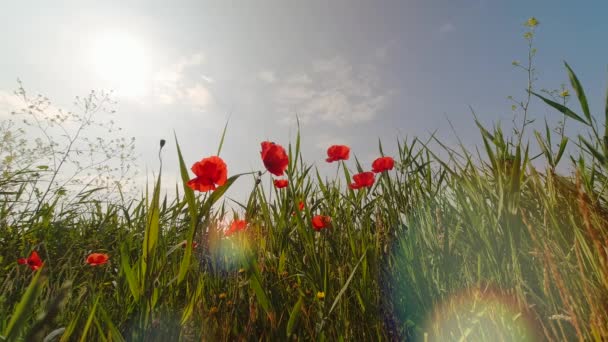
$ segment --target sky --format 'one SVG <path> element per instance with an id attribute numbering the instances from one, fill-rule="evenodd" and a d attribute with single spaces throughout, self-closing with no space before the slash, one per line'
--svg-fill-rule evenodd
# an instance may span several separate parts
<path id="1" fill-rule="evenodd" d="M 229 175 L 263 169 L 259 154 L 261 141 L 270 140 L 285 146 L 296 139 L 296 116 L 300 119 L 304 159 L 326 175 L 336 167 L 325 163 L 326 149 L 333 144 L 347 144 L 365 167 L 378 156 L 378 139 L 382 139 L 386 154 L 396 154 L 397 139 L 426 138 L 433 132 L 449 146 L 458 142 L 447 120 L 453 123 L 456 135 L 469 147 L 481 142 L 469 108 L 487 125 L 499 122 L 508 128 L 512 119 L 510 95 L 522 99 L 527 77 L 511 65 L 514 60 L 524 60 L 527 52 L 523 23 L 532 15 L 541 21 L 535 35 L 537 88 L 555 89 L 568 82 L 563 63 L 564 59 L 573 67 L 586 89 L 593 113 L 601 113 L 607 78 L 608 44 L 604 44 L 608 26 L 608 1 L 443 0 L 361 1 L 106 1 L 101 2 L 61 1 L 44 2 L 23 0 L 3 3 L 0 12 L 0 120 L 18 105 L 12 94 L 19 78 L 29 92 L 47 95 L 57 108 L 69 108 L 75 96 L 85 95 L 92 90 L 114 90 L 115 120 L 126 135 L 135 137 L 139 169 L 154 170 L 158 167 L 157 152 L 159 139 L 167 139 L 163 172 L 166 184 L 175 183 L 178 168 L 172 132 L 176 133 L 188 164 L 216 153 L 224 125 L 228 121 L 228 129 L 221 155 L 228 165 Z M 557 118 L 556 112 L 535 101 L 530 109 L 532 118 Z M 252 187 L 252 179 L 241 179 L 228 195 L 241 200 Z M 569 129 L 576 135 L 583 128 L 572 123 Z"/>

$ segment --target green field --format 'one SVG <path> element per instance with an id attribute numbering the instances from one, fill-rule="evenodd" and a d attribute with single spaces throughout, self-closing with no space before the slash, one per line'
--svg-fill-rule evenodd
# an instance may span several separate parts
<path id="1" fill-rule="evenodd" d="M 347 160 L 334 160 L 335 177 L 322 177 L 312 163 L 326 163 L 324 155 L 302 157 L 300 135 L 293 142 L 276 142 L 287 150 L 286 176 L 276 177 L 267 171 L 281 161 L 260 161 L 260 172 L 240 174 L 229 167 L 226 181 L 219 175 L 201 181 L 217 185 L 215 190 L 195 191 L 186 184 L 195 177 L 189 168 L 207 155 L 184 161 L 177 138 L 159 149 L 159 155 L 177 154 L 180 165 L 162 165 L 164 169 L 180 170 L 177 198 L 165 196 L 162 169 L 156 170 L 143 194 L 130 198 L 117 192 L 109 199 L 94 196 L 104 189 L 86 185 L 73 197 L 64 189 L 43 185 L 59 168 L 32 164 L 9 167 L 6 159 L 0 182 L 0 340 L 47 341 L 123 341 L 347 340 L 512 341 L 608 339 L 608 130 L 604 115 L 592 115 L 582 85 L 566 63 L 570 92 L 541 93 L 528 86 L 527 98 L 520 101 L 524 124 L 506 132 L 499 126 L 485 127 L 475 118 L 481 138 L 478 148 L 449 147 L 436 137 L 398 139 L 393 169 L 373 173 L 373 183 L 350 187 L 354 175 L 372 170 L 372 165 L 360 164 L 353 150 Z M 579 136 L 569 136 L 563 131 L 525 121 L 530 100 L 542 100 L 556 116 L 582 127 Z M 235 182 L 258 180 L 244 203 L 229 202 L 224 194 Z M 107 254 L 110 259 L 95 266 L 86 261 L 91 252 Z M 288 179 L 287 187 L 273 187 L 272 179 Z M 42 267 L 33 259 L 17 262 L 37 251 Z M 377 157 L 385 156 L 384 141 L 378 143 Z M 226 233 L 234 219 L 241 225 Z M 593 107 L 603 107 L 608 119 L 608 102 Z M 223 136 L 217 139 L 220 158 Z"/>

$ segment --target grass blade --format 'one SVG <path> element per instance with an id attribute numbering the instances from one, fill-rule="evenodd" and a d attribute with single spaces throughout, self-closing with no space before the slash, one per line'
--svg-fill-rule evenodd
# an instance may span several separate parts
<path id="1" fill-rule="evenodd" d="M 43 267 L 38 269 L 21 299 L 17 305 L 5 330 L 4 335 L 8 341 L 16 340 L 20 333 L 24 328 L 27 320 L 32 314 L 35 302 L 47 280 L 47 277 L 42 275 L 41 276 Z"/>

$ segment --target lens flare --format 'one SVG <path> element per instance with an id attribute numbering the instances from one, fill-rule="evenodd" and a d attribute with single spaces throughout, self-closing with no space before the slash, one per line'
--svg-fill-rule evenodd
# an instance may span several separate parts
<path id="1" fill-rule="evenodd" d="M 436 306 L 424 325 L 424 334 L 429 340 L 440 341 L 534 341 L 540 340 L 541 335 L 536 331 L 531 317 L 517 303 L 515 298 L 496 288 L 487 287 L 467 289 L 455 294 Z"/>

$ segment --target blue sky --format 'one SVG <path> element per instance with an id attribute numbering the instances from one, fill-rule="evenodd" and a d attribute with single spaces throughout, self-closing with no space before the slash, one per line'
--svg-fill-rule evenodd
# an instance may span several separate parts
<path id="1" fill-rule="evenodd" d="M 508 95 L 521 99 L 526 84 L 525 76 L 511 65 L 512 60 L 524 60 L 526 53 L 523 22 L 532 15 L 541 21 L 536 33 L 538 88 L 557 88 L 568 81 L 562 63 L 564 59 L 573 67 L 586 88 L 593 112 L 601 113 L 607 78 L 608 44 L 604 44 L 608 26 L 604 16 L 608 9 L 607 1 L 416 1 L 247 1 L 237 2 L 213 1 L 105 1 L 92 4 L 79 1 L 22 1 L 3 4 L 0 12 L 2 52 L 0 59 L 0 119 L 16 104 L 10 95 L 19 77 L 29 91 L 49 96 L 57 107 L 69 107 L 74 96 L 87 94 L 91 89 L 116 89 L 116 123 L 136 139 L 140 168 L 156 168 L 156 150 L 161 137 L 169 140 L 164 171 L 170 183 L 177 171 L 172 134 L 175 129 L 189 163 L 215 153 L 223 125 L 231 117 L 222 156 L 229 165 L 229 174 L 261 169 L 259 142 L 268 139 L 285 145 L 295 137 L 295 114 L 301 119 L 304 158 L 324 172 L 334 169 L 323 162 L 327 146 L 337 143 L 348 144 L 365 166 L 377 156 L 377 139 L 382 138 L 388 154 L 396 152 L 396 139 L 411 136 L 427 137 L 433 130 L 450 145 L 456 142 L 445 117 L 451 119 L 460 138 L 470 146 L 480 141 L 469 110 L 470 104 L 484 123 L 501 122 L 508 128 L 512 117 Z M 557 118 L 557 114 L 535 101 L 531 114 L 535 118 Z M 242 180 L 233 193 L 237 198 L 251 188 L 251 180 Z M 571 124 L 571 132 L 581 128 Z"/>

